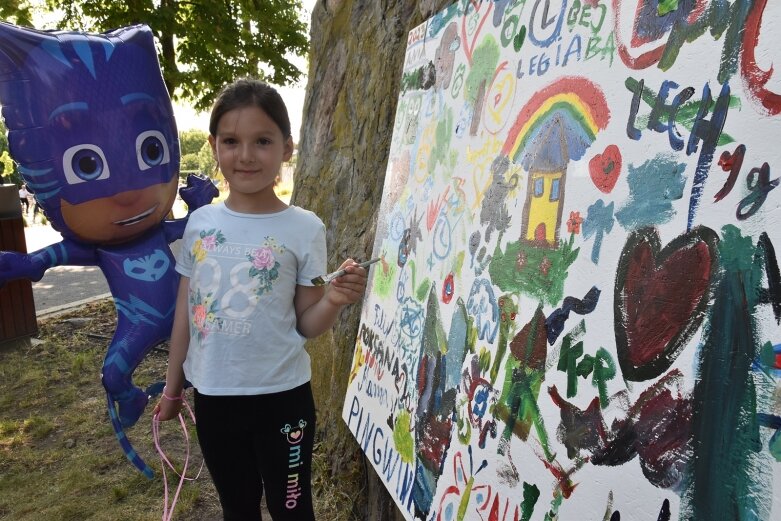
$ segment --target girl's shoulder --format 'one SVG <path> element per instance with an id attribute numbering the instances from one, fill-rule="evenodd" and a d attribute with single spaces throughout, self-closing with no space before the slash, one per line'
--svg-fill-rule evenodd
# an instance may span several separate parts
<path id="1" fill-rule="evenodd" d="M 187 216 L 186 230 L 190 230 L 191 231 L 212 225 L 219 220 L 221 212 L 220 206 L 222 205 L 222 202 L 218 202 L 205 205 L 194 210 Z"/>
<path id="2" fill-rule="evenodd" d="M 188 219 L 209 217 L 216 215 L 220 212 L 220 209 L 224 203 L 221 201 L 204 205 L 194 210 L 189 214 Z"/>
<path id="3" fill-rule="evenodd" d="M 323 221 L 314 212 L 294 205 L 290 205 L 287 210 L 287 218 L 293 219 L 299 222 L 311 225 L 324 226 Z"/>

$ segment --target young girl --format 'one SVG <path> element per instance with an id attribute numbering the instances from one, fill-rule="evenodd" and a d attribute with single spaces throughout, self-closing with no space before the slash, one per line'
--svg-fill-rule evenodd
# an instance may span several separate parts
<path id="1" fill-rule="evenodd" d="M 260 520 L 260 499 L 265 489 L 267 506 L 274 520 L 314 520 L 310 478 L 312 449 L 315 430 L 315 411 L 310 382 L 310 359 L 303 346 L 306 338 L 316 337 L 332 326 L 341 307 L 359 301 L 366 287 L 366 271 L 350 258 L 340 266 L 348 271 L 325 288 L 314 286 L 310 280 L 326 272 L 325 228 L 316 214 L 280 201 L 273 189 L 282 162 L 290 159 L 294 148 L 285 104 L 274 88 L 255 80 L 240 80 L 222 90 L 211 112 L 209 141 L 219 167 L 230 187 L 226 201 L 198 209 L 189 217 L 176 270 L 181 274 L 164 393 L 155 410 L 160 420 L 174 419 L 180 410 L 185 377 L 193 385 L 198 438 L 207 465 L 219 495 L 225 520 Z"/>

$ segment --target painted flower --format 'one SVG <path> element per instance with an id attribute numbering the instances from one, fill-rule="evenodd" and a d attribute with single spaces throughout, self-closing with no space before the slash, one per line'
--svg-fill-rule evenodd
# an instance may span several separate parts
<path id="1" fill-rule="evenodd" d="M 580 212 L 576 211 L 571 211 L 569 219 L 567 222 L 568 232 L 570 233 L 579 234 L 581 230 L 581 226 L 584 221 L 584 219 L 580 216 Z"/>

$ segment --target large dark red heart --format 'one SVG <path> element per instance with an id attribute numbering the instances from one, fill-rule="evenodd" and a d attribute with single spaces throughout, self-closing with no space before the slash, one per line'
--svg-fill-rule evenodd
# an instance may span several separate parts
<path id="1" fill-rule="evenodd" d="M 622 251 L 617 271 L 614 298 L 614 325 L 618 358 L 625 380 L 644 381 L 657 377 L 670 367 L 702 321 L 709 298 L 711 275 L 715 270 L 718 260 L 717 246 L 718 238 L 714 231 L 705 227 L 698 227 L 676 238 L 660 251 L 660 240 L 656 228 L 646 228 L 632 233 Z"/>
<path id="2" fill-rule="evenodd" d="M 600 154 L 596 154 L 589 162 L 589 170 L 591 179 L 597 188 L 604 193 L 610 193 L 614 187 L 620 174 L 622 166 L 622 156 L 619 148 L 616 145 L 612 144 L 607 146 L 604 152 Z"/>

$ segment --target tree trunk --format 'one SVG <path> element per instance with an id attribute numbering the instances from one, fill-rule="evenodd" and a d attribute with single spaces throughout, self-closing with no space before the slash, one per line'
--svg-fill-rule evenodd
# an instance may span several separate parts
<path id="1" fill-rule="evenodd" d="M 324 221 L 327 231 L 329 269 L 334 269 L 347 257 L 364 260 L 371 254 L 395 117 L 395 113 L 408 32 L 449 4 L 451 0 L 318 0 L 312 16 L 310 63 L 292 204 L 312 210 Z M 318 415 L 318 458 L 324 458 L 325 468 L 316 470 L 316 494 L 325 494 L 322 483 L 335 488 L 327 492 L 341 498 L 335 512 L 318 512 L 321 519 L 396 520 L 403 519 L 341 418 L 341 414 L 360 316 L 360 305 L 346 307 L 332 331 L 309 343 L 308 348 L 312 357 L 314 389 Z"/>

